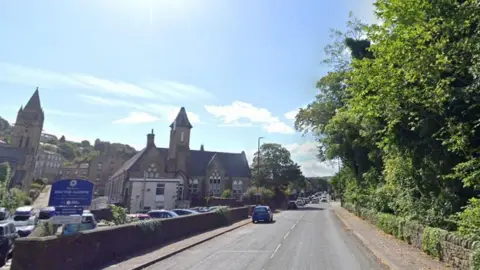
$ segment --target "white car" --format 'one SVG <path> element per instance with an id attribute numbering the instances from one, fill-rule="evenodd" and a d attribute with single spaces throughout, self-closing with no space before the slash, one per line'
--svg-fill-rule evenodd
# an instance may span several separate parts
<path id="1" fill-rule="evenodd" d="M 299 206 L 303 206 L 307 203 L 302 199 L 297 199 L 296 204 Z"/>
<path id="2" fill-rule="evenodd" d="M 311 203 L 318 204 L 320 201 L 318 197 L 314 197 L 311 202 Z"/>

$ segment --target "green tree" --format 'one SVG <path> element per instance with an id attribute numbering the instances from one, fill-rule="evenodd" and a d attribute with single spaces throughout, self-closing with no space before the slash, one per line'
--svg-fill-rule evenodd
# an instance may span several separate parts
<path id="1" fill-rule="evenodd" d="M 226 189 L 222 192 L 221 197 L 224 198 L 232 198 L 232 191 L 230 189 Z"/>
<path id="2" fill-rule="evenodd" d="M 277 187 L 286 185 L 290 182 L 294 182 L 302 180 L 303 176 L 301 171 L 299 165 L 292 161 L 290 152 L 279 144 L 271 143 L 266 143 L 261 146 L 260 153 L 255 153 L 252 165 L 252 173 L 257 185 L 269 187 Z"/>
<path id="3" fill-rule="evenodd" d="M 60 143 L 65 143 L 66 141 L 66 139 L 64 135 L 63 134 L 59 140 Z"/>

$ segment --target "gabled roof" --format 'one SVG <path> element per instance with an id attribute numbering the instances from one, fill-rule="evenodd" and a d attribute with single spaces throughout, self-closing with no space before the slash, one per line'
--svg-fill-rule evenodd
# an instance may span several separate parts
<path id="1" fill-rule="evenodd" d="M 181 107 L 181 108 L 178 114 L 175 119 L 170 126 L 170 128 L 179 127 L 184 127 L 191 128 L 193 127 L 190 122 L 187 115 L 186 111 L 184 107 Z"/>
<path id="2" fill-rule="evenodd" d="M 142 157 L 145 152 L 145 150 L 148 148 L 145 148 L 143 149 L 137 153 L 131 158 L 124 163 L 123 164 L 112 176 L 113 177 L 115 177 L 123 172 L 128 170 Z"/>
<path id="3" fill-rule="evenodd" d="M 231 153 L 219 152 L 203 151 L 191 150 L 190 155 L 187 161 L 187 171 L 190 176 L 201 176 L 205 175 L 209 164 L 216 158 L 220 162 L 227 172 L 228 176 L 235 177 L 251 177 L 251 173 L 249 165 L 244 152 L 240 153 Z"/>

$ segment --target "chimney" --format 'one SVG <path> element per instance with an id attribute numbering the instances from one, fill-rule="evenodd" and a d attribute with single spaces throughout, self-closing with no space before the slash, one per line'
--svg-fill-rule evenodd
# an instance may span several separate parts
<path id="1" fill-rule="evenodd" d="M 200 151 L 204 151 L 204 145 L 202 143 L 200 150 Z"/>
<path id="2" fill-rule="evenodd" d="M 147 147 L 154 146 L 155 146 L 154 138 L 155 138 L 154 132 L 153 128 L 150 134 L 147 134 Z"/>

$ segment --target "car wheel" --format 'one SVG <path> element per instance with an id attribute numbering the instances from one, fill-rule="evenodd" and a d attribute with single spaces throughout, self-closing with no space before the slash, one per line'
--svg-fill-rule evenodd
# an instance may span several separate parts
<path id="1" fill-rule="evenodd" d="M 256 223 L 256 220 L 252 220 L 252 223 Z"/>

